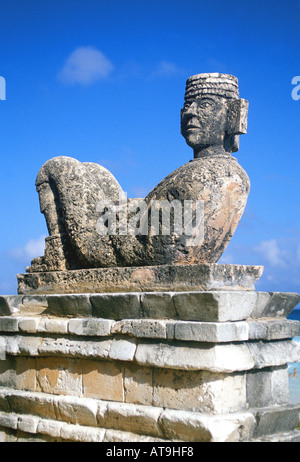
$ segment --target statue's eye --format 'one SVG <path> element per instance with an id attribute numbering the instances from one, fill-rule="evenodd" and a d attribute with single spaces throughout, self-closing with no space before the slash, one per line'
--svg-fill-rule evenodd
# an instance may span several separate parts
<path id="1" fill-rule="evenodd" d="M 202 100 L 199 104 L 198 102 L 198 107 L 202 109 L 204 109 L 209 108 L 213 106 L 213 101 L 207 100 L 203 101 Z"/>

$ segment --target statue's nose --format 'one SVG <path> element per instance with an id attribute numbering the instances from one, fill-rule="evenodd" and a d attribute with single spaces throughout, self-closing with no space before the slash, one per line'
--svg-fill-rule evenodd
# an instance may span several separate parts
<path id="1" fill-rule="evenodd" d="M 189 106 L 185 108 L 185 113 L 189 115 L 197 115 L 197 105 L 194 101 L 193 103 L 189 105 Z"/>

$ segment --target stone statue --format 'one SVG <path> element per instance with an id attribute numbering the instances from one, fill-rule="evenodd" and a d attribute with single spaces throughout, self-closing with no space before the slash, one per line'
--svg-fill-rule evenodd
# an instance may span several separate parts
<path id="1" fill-rule="evenodd" d="M 194 151 L 194 159 L 173 172 L 163 180 L 143 199 L 128 199 L 114 176 L 102 166 L 92 163 L 82 163 L 70 157 L 57 157 L 45 162 L 38 175 L 36 185 L 39 195 L 41 211 L 45 216 L 49 234 L 46 240 L 45 256 L 34 259 L 27 271 L 32 272 L 87 268 L 145 266 L 171 264 L 216 263 L 231 239 L 245 208 L 250 188 L 249 177 L 230 153 L 238 151 L 239 134 L 246 133 L 248 102 L 239 98 L 237 79 L 232 75 L 214 73 L 194 75 L 187 80 L 184 106 L 181 112 L 181 132 L 187 143 Z M 196 211 L 200 209 L 202 220 L 197 220 L 191 234 L 184 225 L 188 212 L 185 206 L 190 207 L 190 223 L 194 220 Z M 169 215 L 169 228 L 164 233 L 164 224 L 160 209 L 163 204 Z M 122 214 L 126 210 L 126 223 L 136 223 L 135 230 L 124 226 Z M 150 215 L 159 217 L 159 224 L 154 231 Z M 108 232 L 112 221 L 118 232 Z"/>

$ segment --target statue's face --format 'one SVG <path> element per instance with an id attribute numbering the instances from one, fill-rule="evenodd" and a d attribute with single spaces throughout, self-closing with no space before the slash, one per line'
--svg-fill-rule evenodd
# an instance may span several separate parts
<path id="1" fill-rule="evenodd" d="M 227 103 L 225 98 L 220 97 L 213 95 L 208 95 L 197 98 L 190 104 L 185 104 L 181 112 L 181 132 L 185 139 L 188 145 L 194 149 L 199 150 L 205 147 L 214 145 L 223 144 L 224 135 L 226 130 L 227 118 Z"/>

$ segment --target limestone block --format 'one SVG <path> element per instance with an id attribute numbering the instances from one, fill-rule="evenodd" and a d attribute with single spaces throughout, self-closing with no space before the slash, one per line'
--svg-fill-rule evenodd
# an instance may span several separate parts
<path id="1" fill-rule="evenodd" d="M 283 406 L 279 408 L 265 408 L 258 410 L 254 413 L 256 420 L 256 424 L 254 432 L 252 437 L 259 437 L 263 435 L 268 435 L 277 434 L 285 432 L 293 431 L 297 425 L 299 421 L 299 406 Z"/>
<path id="2" fill-rule="evenodd" d="M 22 302 L 22 296 L 20 295 L 15 296 L 11 296 L 7 295 L 9 296 L 0 296 L 0 316 L 7 316 L 16 313 L 20 310 L 20 306 Z"/>
<path id="3" fill-rule="evenodd" d="M 115 323 L 111 331 L 112 334 L 125 334 L 132 335 L 139 338 L 167 338 L 167 329 L 166 331 L 167 322 L 165 321 L 146 319 L 142 319 L 140 320 L 129 320 L 119 321 Z"/>
<path id="4" fill-rule="evenodd" d="M 238 411 L 246 407 L 246 378 L 245 374 L 237 374 L 233 375 L 212 373 L 207 371 L 178 371 L 170 369 L 165 369 L 155 368 L 153 378 L 153 405 L 174 409 L 181 409 L 189 411 L 196 411 L 211 414 L 221 414 Z"/>
<path id="5" fill-rule="evenodd" d="M 6 341 L 5 339 L 0 337 L 0 361 L 4 361 L 6 358 Z"/>
<path id="6" fill-rule="evenodd" d="M 6 427 L 14 429 L 17 429 L 18 425 L 18 415 L 13 413 L 10 413 L 0 412 L 0 426 Z"/>
<path id="7" fill-rule="evenodd" d="M 247 374 L 247 402 L 250 408 L 254 408 L 274 405 L 287 404 L 289 401 L 289 386 L 287 366 L 281 366 L 283 367 L 248 371 Z"/>
<path id="8" fill-rule="evenodd" d="M 258 342 L 248 342 L 248 347 L 254 362 L 254 367 L 259 369 L 268 366 L 278 366 L 283 365 L 289 363 L 296 362 L 300 361 L 300 349 L 297 344 L 297 343 L 291 340 L 280 340 L 282 341 Z"/>
<path id="9" fill-rule="evenodd" d="M 17 332 L 18 330 L 18 319 L 13 317 L 0 317 L 0 331 L 9 332 Z"/>
<path id="10" fill-rule="evenodd" d="M 105 433 L 104 429 L 97 428 L 93 428 L 86 426 L 66 424 L 64 422 L 60 427 L 60 437 L 65 440 L 81 442 L 102 442 L 104 438 Z"/>
<path id="11" fill-rule="evenodd" d="M 18 389 L 31 390 L 35 390 L 37 385 L 36 380 L 36 359 L 31 357 L 25 357 L 20 356 L 15 358 L 15 370 L 16 374 L 15 385 Z"/>
<path id="12" fill-rule="evenodd" d="M 11 356 L 7 355 L 6 359 L 0 361 L 0 386 L 5 387 L 12 387 L 12 388 L 16 386 L 16 365 L 15 358 Z"/>
<path id="13" fill-rule="evenodd" d="M 108 355 L 111 345 L 111 339 L 104 340 L 100 339 L 96 341 L 86 341 L 74 340 L 67 338 L 52 338 L 44 337 L 40 339 L 40 344 L 38 349 L 38 353 L 43 356 L 56 355 L 62 355 L 66 356 L 106 358 Z"/>
<path id="14" fill-rule="evenodd" d="M 68 329 L 71 334 L 87 336 L 106 336 L 110 335 L 111 330 L 114 323 L 112 320 L 102 319 L 95 319 L 91 318 L 89 319 L 71 319 L 68 324 Z"/>
<path id="15" fill-rule="evenodd" d="M 18 419 L 18 430 L 20 430 L 24 432 L 32 433 L 36 433 L 39 421 L 39 418 L 33 416 L 27 415 L 21 415 Z"/>
<path id="16" fill-rule="evenodd" d="M 107 427 L 139 434 L 163 437 L 162 432 L 158 423 L 159 417 L 163 410 L 162 408 L 154 408 L 150 406 L 141 406 L 129 404 L 108 403 L 107 414 L 105 423 Z"/>
<path id="17" fill-rule="evenodd" d="M 177 315 L 173 301 L 173 292 L 165 292 L 147 293 L 141 293 L 141 303 L 142 317 L 149 318 L 154 318 L 160 317 L 163 319 L 176 319 Z"/>
<path id="18" fill-rule="evenodd" d="M 38 330 L 39 324 L 41 320 L 41 318 L 39 317 L 23 317 L 19 319 L 18 327 L 21 332 L 36 333 Z"/>
<path id="19" fill-rule="evenodd" d="M 26 296 L 26 295 L 22 297 L 22 302 L 20 306 L 20 313 L 24 315 L 40 315 L 44 313 L 47 313 L 48 307 L 48 302 L 47 298 L 43 295 L 30 295 Z"/>
<path id="20" fill-rule="evenodd" d="M 19 354 L 38 356 L 38 348 L 42 341 L 41 337 L 26 337 L 18 335 L 14 336 L 5 336 L 1 337 L 6 341 L 6 353 L 14 355 L 21 355 Z"/>
<path id="21" fill-rule="evenodd" d="M 44 393 L 35 393 L 22 390 L 11 390 L 7 389 L 3 391 L 7 397 L 11 411 L 17 414 L 29 414 L 37 416 L 42 418 L 57 419 L 57 411 L 55 403 L 55 396 Z"/>
<path id="22" fill-rule="evenodd" d="M 120 338 L 121 339 L 115 338 L 112 341 L 109 353 L 109 358 L 112 359 L 124 361 L 132 361 L 134 357 L 136 350 L 136 340 L 134 339 L 129 339 L 127 340 Z"/>
<path id="23" fill-rule="evenodd" d="M 99 294 L 90 296 L 90 300 L 92 307 L 93 316 L 103 318 L 116 319 L 118 320 L 132 318 L 137 318 L 141 317 L 141 312 L 140 295 L 137 293 L 126 293 L 124 294 Z"/>
<path id="24" fill-rule="evenodd" d="M 274 435 L 265 436 L 258 438 L 254 438 L 249 442 L 265 442 L 276 443 L 280 442 L 285 443 L 296 442 L 300 442 L 300 431 L 296 430 L 295 431 L 282 433 Z"/>
<path id="25" fill-rule="evenodd" d="M 61 296 L 57 295 L 47 295 L 48 307 L 48 312 L 54 315 L 59 316 L 92 316 L 92 307 L 89 299 L 89 295 L 85 294 L 78 294 L 74 295 L 65 295 Z"/>
<path id="26" fill-rule="evenodd" d="M 213 372 L 229 372 L 245 370 L 253 368 L 255 364 L 246 344 L 233 344 L 215 345 L 204 343 L 195 343 L 191 342 L 187 343 L 178 341 L 171 344 L 161 342 L 151 343 L 148 341 L 140 340 L 137 349 L 135 357 L 138 364 L 159 367 L 163 367 L 186 370 L 209 370 Z"/>
<path id="27" fill-rule="evenodd" d="M 135 364 L 131 364 L 127 363 L 124 369 L 124 398 L 125 402 L 129 403 L 151 405 L 153 401 L 153 372 L 152 368 L 142 367 Z"/>
<path id="28" fill-rule="evenodd" d="M 103 442 L 127 442 L 125 443 L 140 442 L 145 443 L 150 442 L 154 442 L 167 441 L 164 439 L 154 437 L 139 435 L 129 432 L 114 430 L 109 429 L 105 431 L 105 436 L 104 434 Z"/>
<path id="29" fill-rule="evenodd" d="M 284 320 L 267 320 L 250 321 L 248 322 L 249 328 L 249 338 L 252 340 L 259 339 L 270 340 L 290 338 L 295 337 L 300 335 L 300 321 Z"/>
<path id="30" fill-rule="evenodd" d="M 60 396 L 55 402 L 57 413 L 57 419 L 63 421 L 74 424 L 86 425 L 91 426 L 97 426 L 97 416 L 98 406 L 94 399 L 82 398 L 78 399 L 77 397 L 69 396 L 65 396 L 62 400 Z"/>
<path id="31" fill-rule="evenodd" d="M 6 392 L 5 388 L 0 388 L 0 411 L 8 412 L 12 411 L 11 410 L 7 397 L 8 399 L 7 390 Z"/>
<path id="32" fill-rule="evenodd" d="M 273 292 L 269 292 L 270 297 L 267 304 L 260 306 L 260 308 L 256 307 L 255 317 L 282 317 L 286 318 L 292 311 L 299 302 L 300 300 L 300 295 L 296 293 L 289 293 Z"/>
<path id="33" fill-rule="evenodd" d="M 214 322 L 178 322 L 174 324 L 174 338 L 178 340 L 219 343 L 220 342 L 228 342 L 249 340 L 249 330 L 248 323 L 241 321 L 239 322 L 224 322 L 220 323 Z"/>
<path id="34" fill-rule="evenodd" d="M 60 437 L 61 435 L 61 429 L 63 425 L 63 423 L 58 421 L 45 419 L 40 419 L 37 429 L 37 433 L 42 434 L 50 435 L 53 437 Z"/>
<path id="35" fill-rule="evenodd" d="M 224 322 L 229 321 L 235 321 L 244 320 L 250 317 L 255 305 L 257 296 L 256 292 L 248 291 L 249 292 L 241 291 L 232 292 L 224 291 L 200 292 L 176 293 L 173 295 L 173 299 L 178 318 L 182 320 L 199 321 L 205 321 L 209 322 L 216 321 L 220 321 Z"/>
<path id="36" fill-rule="evenodd" d="M 123 401 L 124 397 L 122 370 L 117 364 L 109 361 L 99 361 L 85 360 L 82 365 L 82 392 L 85 397 L 108 400 Z"/>
<path id="37" fill-rule="evenodd" d="M 47 362 L 42 358 L 37 358 L 36 363 L 37 390 L 47 393 L 62 394 L 68 394 L 74 396 L 80 396 L 82 393 L 82 383 L 81 370 L 78 366 L 76 361 L 68 358 L 47 358 Z"/>
<path id="38" fill-rule="evenodd" d="M 59 333 L 64 334 L 68 333 L 68 325 L 69 321 L 67 320 L 53 319 L 46 319 L 45 322 L 45 332 L 55 333 Z M 39 331 L 40 333 L 40 328 Z"/>
<path id="39" fill-rule="evenodd" d="M 192 414 L 185 411 L 176 411 L 167 409 L 163 412 L 160 419 L 164 433 L 168 439 L 182 439 L 183 441 L 206 442 L 231 442 L 246 441 L 252 433 L 255 423 L 254 416 L 249 412 L 228 415 L 223 417 L 215 416 L 209 416 L 204 414 L 194 413 Z"/>
<path id="40" fill-rule="evenodd" d="M 254 319 L 261 318 L 262 316 L 262 314 L 271 297 L 270 293 L 266 292 L 257 292 L 257 296 L 255 305 L 251 314 L 251 317 Z"/>

